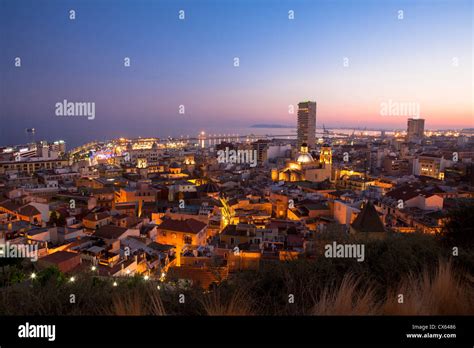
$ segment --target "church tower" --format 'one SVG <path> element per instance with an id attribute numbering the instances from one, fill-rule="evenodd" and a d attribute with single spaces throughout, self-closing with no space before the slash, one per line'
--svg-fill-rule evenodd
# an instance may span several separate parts
<path id="1" fill-rule="evenodd" d="M 325 165 L 332 164 L 332 150 L 330 146 L 331 145 L 325 144 L 321 147 L 320 153 L 320 157 L 319 161 L 322 165 L 324 163 Z"/>

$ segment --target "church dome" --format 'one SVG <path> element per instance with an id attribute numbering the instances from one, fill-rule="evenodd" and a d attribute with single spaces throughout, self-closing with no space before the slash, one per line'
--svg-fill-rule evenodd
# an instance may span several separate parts
<path id="1" fill-rule="evenodd" d="M 176 162 L 172 162 L 169 167 L 170 168 L 174 169 L 178 169 L 182 167 Z"/>
<path id="2" fill-rule="evenodd" d="M 301 147 L 300 151 L 297 158 L 297 162 L 302 163 L 310 163 L 314 161 L 313 157 L 311 155 L 308 151 L 308 147 L 306 143 L 303 143 Z"/>
<path id="3" fill-rule="evenodd" d="M 202 192 L 207 193 L 216 193 L 220 192 L 218 185 L 213 182 L 207 182 L 209 183 L 199 186 L 199 190 Z"/>
<path id="4" fill-rule="evenodd" d="M 297 162 L 302 163 L 309 163 L 314 161 L 313 157 L 308 153 L 300 153 L 297 159 Z"/>

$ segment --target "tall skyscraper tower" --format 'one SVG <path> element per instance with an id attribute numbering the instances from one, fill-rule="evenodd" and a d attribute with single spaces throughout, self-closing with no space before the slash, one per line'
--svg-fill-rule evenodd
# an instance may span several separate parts
<path id="1" fill-rule="evenodd" d="M 420 143 L 424 136 L 424 124 L 425 120 L 423 119 L 416 119 L 410 118 L 408 119 L 407 128 L 407 135 L 406 140 L 407 142 Z"/>
<path id="2" fill-rule="evenodd" d="M 301 148 L 302 144 L 306 143 L 310 149 L 315 149 L 316 117 L 316 102 L 307 101 L 305 102 L 300 102 L 298 105 L 297 132 L 297 145 L 298 149 Z"/>

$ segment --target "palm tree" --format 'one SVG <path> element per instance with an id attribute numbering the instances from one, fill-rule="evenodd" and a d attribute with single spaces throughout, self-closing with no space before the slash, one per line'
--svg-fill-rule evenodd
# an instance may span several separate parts
<path id="1" fill-rule="evenodd" d="M 229 206 L 227 198 L 225 196 L 221 195 L 219 198 L 220 201 L 222 205 L 223 206 L 221 211 L 223 216 L 224 227 L 228 225 L 228 224 L 232 222 L 234 215 L 230 206 Z"/>

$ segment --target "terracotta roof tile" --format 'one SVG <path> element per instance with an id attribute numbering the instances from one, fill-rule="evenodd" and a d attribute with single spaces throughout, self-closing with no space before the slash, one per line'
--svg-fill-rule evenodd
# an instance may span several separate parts
<path id="1" fill-rule="evenodd" d="M 180 232 L 191 233 L 196 234 L 206 227 L 206 224 L 200 221 L 191 218 L 184 220 L 179 220 L 169 219 L 165 220 L 160 224 L 158 228 L 161 229 L 170 230 Z"/>

